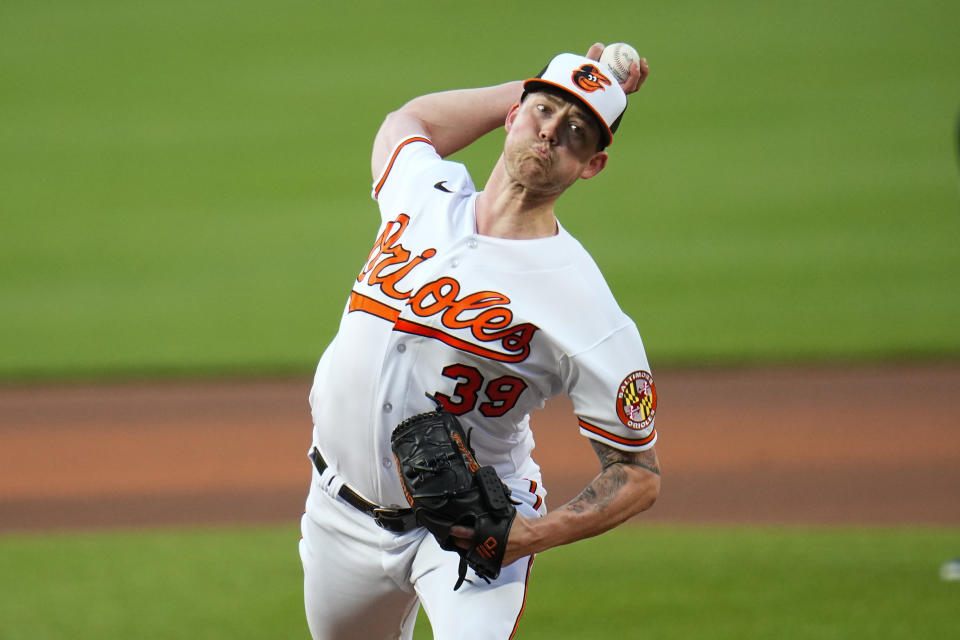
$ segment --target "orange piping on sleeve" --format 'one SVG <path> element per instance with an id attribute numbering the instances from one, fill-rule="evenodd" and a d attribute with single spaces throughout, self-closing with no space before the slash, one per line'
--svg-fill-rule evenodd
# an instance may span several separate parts
<path id="1" fill-rule="evenodd" d="M 374 199 L 378 198 L 380 190 L 381 190 L 391 170 L 393 165 L 401 150 L 407 145 L 414 142 L 424 142 L 432 145 L 432 142 L 427 138 L 420 136 L 404 139 L 395 149 L 380 179 L 377 183 L 374 189 Z"/>

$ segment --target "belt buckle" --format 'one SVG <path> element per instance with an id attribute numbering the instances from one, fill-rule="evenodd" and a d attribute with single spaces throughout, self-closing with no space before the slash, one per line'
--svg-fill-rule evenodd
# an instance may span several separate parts
<path id="1" fill-rule="evenodd" d="M 403 533 L 411 529 L 413 524 L 412 515 L 412 510 L 402 509 L 378 507 L 373 510 L 374 519 L 377 525 L 382 528 L 397 533 Z"/>

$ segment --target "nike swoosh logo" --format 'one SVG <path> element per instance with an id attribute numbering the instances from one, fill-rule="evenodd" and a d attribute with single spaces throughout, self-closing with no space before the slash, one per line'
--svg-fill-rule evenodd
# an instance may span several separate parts
<path id="1" fill-rule="evenodd" d="M 452 191 L 445 186 L 445 180 L 441 180 L 434 184 L 434 188 L 447 193 L 452 193 Z"/>

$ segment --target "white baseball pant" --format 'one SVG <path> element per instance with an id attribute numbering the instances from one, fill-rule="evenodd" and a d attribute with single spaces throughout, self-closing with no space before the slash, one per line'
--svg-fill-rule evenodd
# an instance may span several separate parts
<path id="1" fill-rule="evenodd" d="M 456 591 L 452 590 L 458 576 L 459 554 L 441 549 L 435 539 L 423 527 L 400 535 L 381 529 L 372 518 L 339 499 L 324 495 L 324 499 L 312 501 L 313 508 L 301 518 L 300 554 L 304 570 L 304 596 L 308 625 L 314 640 L 411 640 L 418 609 L 421 603 L 433 629 L 434 640 L 506 640 L 513 636 L 525 603 L 527 581 L 534 558 L 523 558 L 503 568 L 498 579 L 489 584 L 468 570 L 467 581 Z M 537 517 L 538 513 L 526 502 L 516 508 L 525 517 Z"/>

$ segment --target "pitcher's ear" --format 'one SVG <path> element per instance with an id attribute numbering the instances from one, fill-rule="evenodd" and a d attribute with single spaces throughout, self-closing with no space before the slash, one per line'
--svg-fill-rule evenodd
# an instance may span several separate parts
<path id="1" fill-rule="evenodd" d="M 581 174 L 581 178 L 586 179 L 592 178 L 601 172 L 606 166 L 608 159 L 608 154 L 604 151 L 600 151 L 593 155 L 588 162 Z"/>
<path id="2" fill-rule="evenodd" d="M 505 128 L 508 132 L 511 129 L 513 122 L 516 118 L 518 112 L 521 106 L 521 102 L 517 102 L 511 107 L 506 116 L 505 121 Z"/>

